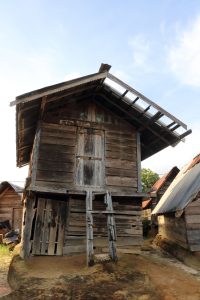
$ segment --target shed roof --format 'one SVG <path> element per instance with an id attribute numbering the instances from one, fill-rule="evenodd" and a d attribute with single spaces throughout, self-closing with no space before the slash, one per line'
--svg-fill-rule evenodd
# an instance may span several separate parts
<path id="1" fill-rule="evenodd" d="M 16 193 L 21 194 L 23 192 L 23 188 L 19 186 L 14 184 L 11 182 L 7 181 L 3 181 L 2 183 L 1 181 L 0 188 L 0 193 L 1 193 L 8 187 L 12 188 Z"/>
<path id="2" fill-rule="evenodd" d="M 165 174 L 157 180 L 150 190 L 150 194 L 154 192 L 156 192 L 157 193 L 164 185 L 168 180 L 170 180 L 172 181 L 176 176 L 180 170 L 175 166 L 169 172 Z M 149 206 L 152 200 L 152 199 L 150 196 L 149 198 L 142 201 L 142 208 L 145 209 Z"/>
<path id="3" fill-rule="evenodd" d="M 170 178 L 171 177 L 175 178 L 175 177 L 178 173 L 180 170 L 176 167 L 178 166 L 176 166 L 172 168 L 169 172 L 165 174 L 160 178 L 156 181 L 156 183 L 152 186 L 151 191 L 152 192 L 158 192 L 163 186 Z"/>
<path id="4" fill-rule="evenodd" d="M 165 193 L 162 197 L 157 205 L 151 214 L 163 214 L 167 213 L 174 212 L 184 209 L 196 196 L 200 190 L 200 154 L 194 158 L 191 162 L 184 167 L 182 169 L 178 174 Z"/>
<path id="5" fill-rule="evenodd" d="M 37 125 L 43 111 L 51 108 L 52 103 L 59 101 L 66 101 L 92 97 L 95 101 L 100 103 L 117 114 L 136 127 L 141 135 L 141 158 L 145 159 L 170 145 L 174 146 L 186 136 L 191 133 L 191 130 L 187 130 L 187 126 L 182 122 L 155 103 L 116 77 L 109 73 L 110 66 L 106 64 L 102 64 L 98 73 L 93 74 L 39 89 L 16 97 L 15 101 L 11 102 L 11 106 L 16 104 L 16 128 L 17 134 L 16 138 L 17 156 L 17 166 L 23 166 L 29 162 Z M 177 132 L 178 127 L 183 129 L 181 134 Z"/>

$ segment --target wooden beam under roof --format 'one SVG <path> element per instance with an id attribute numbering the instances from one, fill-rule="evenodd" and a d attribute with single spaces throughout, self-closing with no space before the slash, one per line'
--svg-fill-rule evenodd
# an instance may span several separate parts
<path id="1" fill-rule="evenodd" d="M 143 131 L 152 123 L 160 119 L 163 115 L 161 112 L 158 112 L 150 118 L 147 122 L 142 125 L 144 126 L 142 126 L 137 130 L 141 132 Z"/>
<path id="2" fill-rule="evenodd" d="M 127 112 L 127 110 L 122 108 L 120 105 L 115 102 L 114 102 L 109 98 L 105 95 L 101 94 L 102 97 L 108 102 L 114 106 L 118 109 L 125 114 L 129 114 L 128 115 L 130 118 L 130 120 L 134 120 L 140 124 L 143 124 L 143 122 L 137 118 L 133 116 L 134 115 L 129 112 Z M 162 140 L 165 144 L 169 146 L 170 145 L 172 144 L 166 139 L 155 131 L 155 130 L 148 126 L 148 128 L 151 132 Z"/>
<path id="3" fill-rule="evenodd" d="M 40 107 L 40 111 L 38 120 L 41 121 L 43 119 L 45 108 L 47 101 L 47 96 L 43 96 Z"/>
<path id="4" fill-rule="evenodd" d="M 56 100 L 64 98 L 70 96 L 74 94 L 78 94 L 84 92 L 90 91 L 94 89 L 95 90 L 97 86 L 96 84 L 92 84 L 94 85 L 85 86 L 87 87 L 78 88 L 77 90 L 73 90 L 67 91 L 61 95 L 57 96 L 48 97 L 47 102 L 48 103 L 53 102 L 51 101 L 56 101 Z"/>
<path id="5" fill-rule="evenodd" d="M 140 118 L 140 116 L 144 115 L 148 118 L 148 116 L 147 114 L 145 115 L 145 111 L 148 111 L 150 109 L 151 105 L 149 105 L 146 109 L 142 110 L 142 107 L 138 105 L 133 105 L 133 102 L 135 103 L 139 98 L 139 97 L 136 98 L 132 103 L 128 103 L 125 98 L 121 99 L 119 92 L 117 90 L 113 91 L 112 92 L 112 88 L 109 87 L 105 89 L 108 93 L 116 94 L 116 96 L 128 106 L 127 112 L 129 112 L 131 107 L 132 108 L 135 109 L 139 114 L 138 118 Z M 173 133 L 171 129 L 169 129 L 167 125 L 165 123 L 161 122 L 159 122 L 159 125 L 162 127 L 161 132 L 169 132 L 167 133 L 171 134 Z M 160 118 L 165 115 L 164 114 L 162 111 L 162 116 Z M 181 126 L 179 123 L 177 128 Z M 148 125 L 146 128 L 147 128 L 150 126 Z M 174 120 L 175 124 L 177 123 Z M 178 138 L 178 135 L 177 136 Z"/>
<path id="6" fill-rule="evenodd" d="M 174 121 L 178 124 L 179 124 L 185 129 L 187 129 L 187 125 L 185 124 L 181 121 L 172 115 L 155 103 L 148 98 L 146 97 L 142 94 L 137 91 L 130 86 L 125 83 L 124 82 L 117 78 L 113 75 L 109 73 L 107 74 L 107 78 L 108 78 L 118 84 L 136 95 L 140 98 L 147 103 L 151 105 L 159 111 L 160 111 L 169 118 Z"/>

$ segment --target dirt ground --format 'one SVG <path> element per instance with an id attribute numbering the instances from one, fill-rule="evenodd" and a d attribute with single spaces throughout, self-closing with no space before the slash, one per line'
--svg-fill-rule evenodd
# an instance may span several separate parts
<path id="1" fill-rule="evenodd" d="M 10 263 L 12 259 L 12 255 L 3 255 L 1 256 L 0 257 L 0 296 L 9 294 L 11 291 L 11 289 L 7 281 L 7 275 Z"/>
<path id="2" fill-rule="evenodd" d="M 98 299 L 123 300 L 172 300 L 176 299 L 185 300 L 200 300 L 200 273 L 194 269 L 187 267 L 172 257 L 162 252 L 158 249 L 149 249 L 149 251 L 142 251 L 141 254 L 123 254 L 119 255 L 119 261 L 115 264 L 110 262 L 99 264 L 89 268 L 85 267 L 85 256 L 81 255 L 72 257 L 34 257 L 26 262 L 16 256 L 11 265 L 9 273 L 9 281 L 13 289 L 9 295 L 1 297 L 1 299 L 8 300 L 40 299 L 45 300 L 55 300 L 59 299 L 74 300 L 94 300 Z M 4 277 L 5 273 L 2 273 L 0 278 Z"/>

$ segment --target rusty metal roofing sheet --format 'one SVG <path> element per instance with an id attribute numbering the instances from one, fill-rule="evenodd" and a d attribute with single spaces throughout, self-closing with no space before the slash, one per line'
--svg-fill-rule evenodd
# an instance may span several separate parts
<path id="1" fill-rule="evenodd" d="M 152 199 L 144 199 L 146 200 L 142 201 L 142 209 L 146 209 L 151 202 Z"/>
<path id="2" fill-rule="evenodd" d="M 180 171 L 175 165 L 169 172 L 165 174 L 155 182 L 155 183 L 152 187 L 149 194 L 154 193 L 156 194 L 163 186 L 168 180 L 173 180 L 179 172 Z M 149 198 L 142 201 L 142 207 L 143 209 L 147 208 L 150 203 L 151 203 L 152 199 L 152 197 L 149 197 Z"/>
<path id="3" fill-rule="evenodd" d="M 151 190 L 151 192 L 158 191 L 169 178 L 173 176 L 174 179 L 175 177 L 178 173 L 180 171 L 176 166 L 172 168 L 169 172 L 165 174 L 160 178 L 156 182 L 152 187 Z"/>
<path id="4" fill-rule="evenodd" d="M 200 165 L 199 161 L 194 159 L 192 162 L 194 163 L 191 168 L 191 162 L 184 167 L 179 173 L 169 187 L 151 214 L 163 214 L 171 212 L 175 212 L 184 209 L 196 196 L 200 190 Z"/>

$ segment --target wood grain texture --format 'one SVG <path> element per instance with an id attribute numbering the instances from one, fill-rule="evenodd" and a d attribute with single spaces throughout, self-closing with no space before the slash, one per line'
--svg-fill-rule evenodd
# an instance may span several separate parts
<path id="1" fill-rule="evenodd" d="M 125 248 L 129 246 L 140 246 L 142 242 L 142 234 L 141 211 L 140 203 L 133 199 L 126 200 L 122 198 L 122 200 L 113 199 L 113 208 L 116 227 L 117 240 L 116 243 L 117 247 Z M 80 200 L 77 196 L 77 198 L 70 198 L 70 207 L 68 228 L 67 233 L 65 237 L 64 252 L 65 253 L 69 254 L 74 252 L 79 253 L 86 253 L 86 224 L 85 220 L 86 216 L 86 210 L 85 203 L 84 199 Z M 106 206 L 102 197 L 98 199 L 94 199 L 92 208 L 94 212 L 102 212 L 100 213 L 93 213 L 93 238 L 94 254 L 101 252 L 103 248 L 107 247 L 107 252 L 109 251 L 108 242 L 108 237 L 107 220 L 105 212 L 106 212 Z"/>
<path id="2" fill-rule="evenodd" d="M 21 195 L 15 192 L 12 188 L 8 187 L 0 194 L 0 221 L 4 221 L 8 220 L 12 229 L 20 229 L 21 232 L 22 220 L 22 211 L 23 207 L 22 206 Z"/>
<path id="3" fill-rule="evenodd" d="M 62 201 L 43 198 L 38 198 L 38 204 L 36 210 L 36 219 L 34 228 L 31 229 L 34 230 L 33 243 L 32 254 L 37 255 L 62 255 L 63 251 L 64 233 L 67 216 L 67 201 Z"/>
<path id="4" fill-rule="evenodd" d="M 68 190 L 82 190 L 83 186 L 97 188 L 110 189 L 113 194 L 130 194 L 138 191 L 135 183 L 138 179 L 137 168 L 138 170 L 137 154 L 136 131 L 131 125 L 97 103 L 88 99 L 84 101 L 67 103 L 50 108 L 48 103 L 41 127 L 40 141 L 35 182 L 31 185 L 42 187 L 46 190 L 51 189 L 55 186 L 59 186 Z"/>

